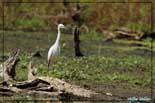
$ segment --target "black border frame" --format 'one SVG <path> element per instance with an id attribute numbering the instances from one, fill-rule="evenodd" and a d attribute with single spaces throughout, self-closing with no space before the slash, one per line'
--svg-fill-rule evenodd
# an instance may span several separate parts
<path id="1" fill-rule="evenodd" d="M 2 1 L 2 33 L 3 31 L 2 40 L 3 38 L 2 43 L 2 47 L 3 51 L 2 49 L 2 54 L 4 57 L 4 44 L 5 40 L 4 42 L 5 28 L 5 19 L 4 21 L 5 15 L 4 17 L 5 6 L 4 4 L 6 3 L 63 3 L 59 1 L 59 2 L 58 1 L 50 2 L 44 1 L 46 2 L 38 1 L 34 2 L 30 1 L 28 2 L 24 2 L 8 1 L 4 1 L 6 0 Z M 153 103 L 153 100 L 155 103 L 154 91 L 153 93 L 154 86 L 153 88 L 154 81 L 153 83 L 154 77 L 153 72 L 154 74 L 153 67 L 154 67 L 153 62 L 154 62 L 153 57 L 154 56 L 153 53 L 153 43 L 154 39 L 152 37 L 151 42 L 151 53 L 150 57 L 151 55 L 150 59 L 151 61 L 151 65 L 150 80 L 150 89 L 151 97 L 150 95 L 151 99 L 151 102 Z M 114 1 L 108 1 L 110 2 L 106 1 L 97 1 L 95 2 L 78 2 L 81 3 L 146 3 L 151 4 L 151 12 L 150 10 L 151 14 L 151 31 L 152 33 L 154 28 L 153 21 L 153 16 L 154 18 L 153 11 L 153 2 L 147 1 L 149 2 L 143 2 L 145 1 L 141 2 L 136 2 L 138 1 L 134 2 L 128 1 L 127 2 L 123 1 L 116 1 L 118 2 Z M 69 1 L 69 3 L 77 3 L 77 1 Z M 110 100 L 105 100 L 102 102 L 112 102 L 111 100 L 109 101 Z M 30 100 L 21 100 L 24 101 L 32 101 Z M 4 62 L 4 58 L 3 58 L 3 62 Z M 8 100 L 11 101 L 13 100 Z M 45 100 L 40 100 L 43 101 Z M 82 100 L 77 100 L 80 101 Z M 76 99 L 75 101 L 77 101 Z M 118 101 L 120 101 L 119 99 Z M 4 79 L 4 76 L 3 77 Z"/>

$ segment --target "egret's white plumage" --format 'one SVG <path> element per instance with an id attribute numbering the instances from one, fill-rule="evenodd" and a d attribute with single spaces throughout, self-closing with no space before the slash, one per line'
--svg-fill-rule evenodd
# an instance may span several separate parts
<path id="1" fill-rule="evenodd" d="M 53 59 L 57 57 L 60 53 L 60 43 L 59 45 L 60 41 L 60 38 L 61 34 L 60 30 L 61 28 L 65 28 L 66 27 L 62 24 L 59 24 L 58 27 L 58 32 L 57 37 L 55 42 L 50 48 L 48 52 L 48 59 L 47 57 L 48 61 L 48 68 L 52 59 L 53 62 Z"/>

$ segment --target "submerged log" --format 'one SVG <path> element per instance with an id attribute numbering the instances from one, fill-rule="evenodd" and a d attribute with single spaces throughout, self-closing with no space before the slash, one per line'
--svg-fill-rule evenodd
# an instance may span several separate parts
<path id="1" fill-rule="evenodd" d="M 13 53 L 12 56 L 9 57 L 5 62 L 0 65 L 0 77 L 2 77 L 4 81 L 11 80 L 9 79 L 14 79 L 15 75 L 16 75 L 15 68 L 17 64 L 19 61 L 18 57 L 20 50 L 19 49 Z"/>

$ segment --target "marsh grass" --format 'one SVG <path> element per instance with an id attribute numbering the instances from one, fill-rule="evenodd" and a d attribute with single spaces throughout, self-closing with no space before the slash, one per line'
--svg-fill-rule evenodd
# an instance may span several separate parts
<path id="1" fill-rule="evenodd" d="M 132 85 L 144 85 L 142 86 L 149 85 L 150 74 L 149 76 L 150 71 L 149 66 L 150 61 L 146 61 L 144 58 L 136 56 L 117 57 L 113 58 L 114 57 L 108 57 L 92 55 L 93 56 L 88 56 L 80 58 L 62 56 L 57 59 L 55 63 L 50 68 L 50 70 L 48 70 L 46 62 L 43 60 L 36 61 L 38 60 L 35 57 L 35 65 L 38 69 L 38 75 L 41 76 L 50 76 L 59 78 L 63 79 L 67 81 L 78 81 L 83 80 L 93 82 L 93 81 L 100 82 L 104 82 L 108 81 L 115 82 L 124 82 L 128 83 Z M 26 59 L 30 57 L 29 55 L 22 54 L 20 57 L 21 61 L 19 65 L 17 67 L 17 74 L 16 79 L 19 80 L 26 80 L 27 78 L 27 74 L 28 68 L 27 70 L 28 62 L 30 60 Z"/>

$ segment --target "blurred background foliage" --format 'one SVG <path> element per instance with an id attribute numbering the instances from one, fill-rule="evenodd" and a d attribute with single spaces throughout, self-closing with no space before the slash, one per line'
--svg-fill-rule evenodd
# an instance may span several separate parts
<path id="1" fill-rule="evenodd" d="M 94 30 L 101 33 L 102 29 L 106 29 L 105 28 L 115 29 L 119 27 L 126 27 L 130 28 L 134 30 L 143 31 L 150 31 L 151 27 L 151 3 L 143 3 L 146 2 L 153 2 L 153 0 L 112 0 L 115 2 L 127 2 L 125 3 L 87 3 L 90 2 L 95 2 L 92 0 L 79 0 L 80 3 L 79 3 L 82 8 L 82 13 L 81 11 L 80 16 L 82 23 L 82 25 L 84 25 L 90 30 Z M 73 21 L 72 16 L 75 12 L 74 10 L 76 6 L 76 2 L 75 0 L 74 4 L 72 0 L 68 0 L 68 1 L 73 3 L 69 3 L 66 8 L 63 2 L 65 0 L 47 0 L 43 1 L 48 3 L 34 3 L 37 2 L 44 2 L 40 0 L 36 1 L 28 0 L 14 0 L 11 2 L 19 2 L 17 3 L 4 3 L 4 22 L 5 20 L 4 28 L 8 30 L 31 30 L 31 31 L 46 30 L 56 29 L 56 25 L 61 22 L 66 24 L 69 26 L 75 25 L 75 21 Z M 2 4 L 2 0 L 0 0 L 1 2 L 0 6 L 1 14 L 0 18 L 1 18 L 0 24 L 2 29 L 2 15 L 3 11 Z M 126 3 L 128 2 L 144 2 L 142 3 Z M 22 3 L 24 2 L 35 2 L 33 3 Z M 109 2 L 111 1 L 105 0 L 105 2 Z M 154 16 L 153 21 L 154 22 L 155 21 L 155 17 Z M 6 0 L 6 2 L 10 2 L 8 1 Z"/>

